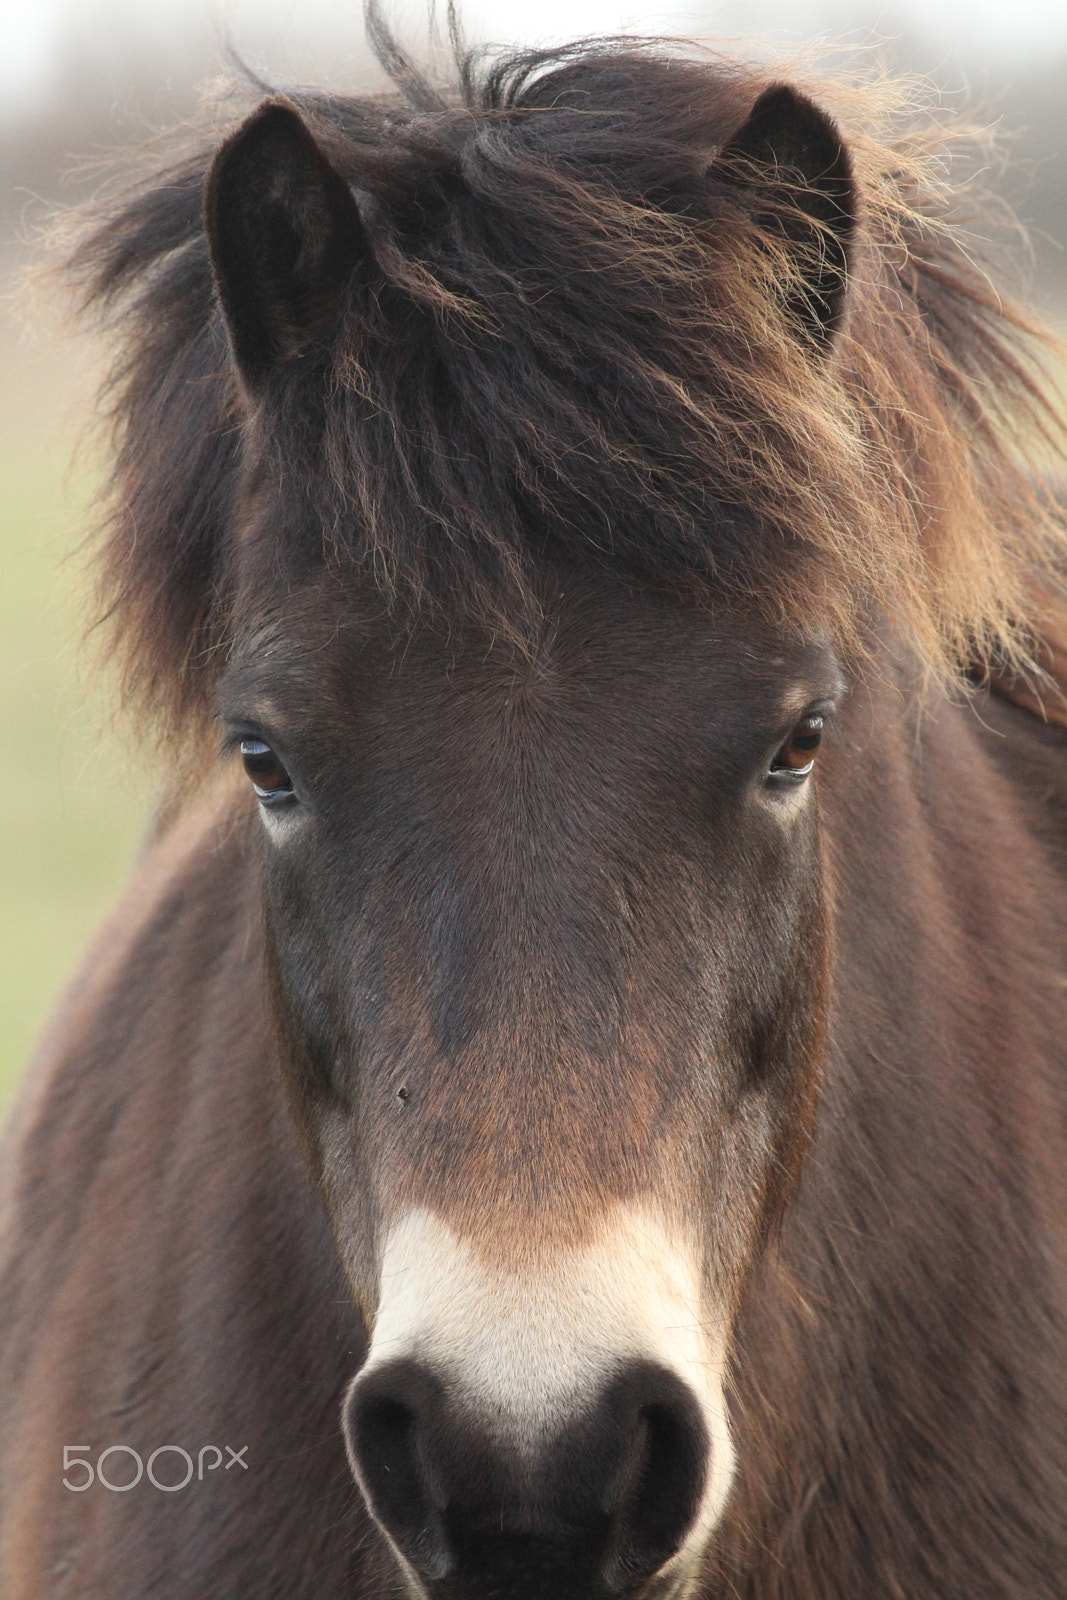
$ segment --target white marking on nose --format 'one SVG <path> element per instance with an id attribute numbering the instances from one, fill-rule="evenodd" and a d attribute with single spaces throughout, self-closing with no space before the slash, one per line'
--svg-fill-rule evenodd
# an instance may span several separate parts
<path id="1" fill-rule="evenodd" d="M 383 1256 L 379 1305 L 364 1373 L 394 1359 L 411 1358 L 427 1364 L 474 1407 L 490 1435 L 533 1456 L 580 1412 L 621 1364 L 632 1359 L 657 1362 L 687 1383 L 700 1407 L 712 1450 L 703 1502 L 685 1546 L 670 1566 L 698 1551 L 723 1511 L 735 1464 L 723 1391 L 726 1354 L 724 1316 L 705 1302 L 697 1243 L 683 1240 L 650 1210 L 621 1206 L 606 1212 L 591 1241 L 562 1249 L 545 1242 L 517 1252 L 513 1263 L 487 1258 L 436 1215 L 422 1208 L 409 1211 L 389 1231 Z"/>

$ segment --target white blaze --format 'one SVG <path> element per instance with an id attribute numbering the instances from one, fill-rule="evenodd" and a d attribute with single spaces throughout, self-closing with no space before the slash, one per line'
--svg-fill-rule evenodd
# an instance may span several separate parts
<path id="1" fill-rule="evenodd" d="M 541 1239 L 502 1263 L 497 1249 L 489 1260 L 429 1210 L 411 1209 L 389 1230 L 382 1262 L 379 1306 L 364 1374 L 393 1359 L 411 1358 L 427 1364 L 476 1411 L 488 1433 L 532 1456 L 585 1408 L 622 1363 L 633 1359 L 655 1361 L 686 1382 L 700 1407 L 712 1449 L 703 1503 L 683 1550 L 670 1565 L 688 1564 L 722 1513 L 733 1471 L 733 1454 L 724 1399 L 725 1331 L 720 1317 L 704 1303 L 697 1245 L 681 1241 L 649 1210 L 620 1206 L 606 1213 L 591 1242 L 563 1249 Z"/>

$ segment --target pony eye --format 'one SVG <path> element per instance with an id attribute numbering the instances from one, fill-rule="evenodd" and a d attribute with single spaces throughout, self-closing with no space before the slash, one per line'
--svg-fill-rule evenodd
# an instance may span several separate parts
<path id="1" fill-rule="evenodd" d="M 285 768 L 271 747 L 260 739 L 249 737 L 240 741 L 240 752 L 245 772 L 251 780 L 256 793 L 260 800 L 268 804 L 290 799 L 293 794 L 293 784 Z"/>
<path id="2" fill-rule="evenodd" d="M 800 719 L 786 743 L 780 749 L 770 767 L 771 775 L 782 775 L 795 780 L 803 779 L 811 772 L 822 737 L 824 720 L 820 714 L 810 714 Z"/>

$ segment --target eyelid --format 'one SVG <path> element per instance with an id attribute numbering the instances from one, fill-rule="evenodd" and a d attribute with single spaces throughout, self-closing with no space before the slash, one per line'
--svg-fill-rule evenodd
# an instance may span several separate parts
<path id="1" fill-rule="evenodd" d="M 288 760 L 279 740 L 261 726 L 250 722 L 236 721 L 227 723 L 222 733 L 218 749 L 219 759 L 223 760 L 240 753 L 240 744 L 247 739 L 258 740 L 267 745 L 284 765 L 289 766 Z"/>
<path id="2" fill-rule="evenodd" d="M 837 722 L 838 702 L 833 699 L 822 699 L 810 703 L 800 708 L 783 723 L 777 735 L 778 744 L 785 742 L 798 725 L 809 718 L 818 717 L 822 719 L 824 736 L 836 730 Z"/>

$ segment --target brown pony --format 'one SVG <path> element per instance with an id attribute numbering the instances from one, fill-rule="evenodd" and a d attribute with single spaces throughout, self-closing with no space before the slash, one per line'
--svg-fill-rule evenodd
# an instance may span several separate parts
<path id="1" fill-rule="evenodd" d="M 65 1003 L 16 1111 L 4 1168 L 0 1325 L 3 1600 L 398 1600 L 1050 1600 L 1067 1595 L 1067 745 L 1063 731 L 987 686 L 1041 695 L 1035 580 L 1054 596 L 1065 544 L 1037 471 L 1062 444 L 1023 319 L 1001 301 L 952 228 L 933 135 L 892 116 L 880 92 L 829 88 L 834 117 L 801 89 L 737 65 L 612 41 L 460 68 L 455 88 L 439 89 L 374 25 L 396 91 L 380 98 L 274 97 L 98 205 L 68 264 L 122 351 L 112 384 L 118 460 L 100 554 L 102 606 L 139 721 L 160 731 L 169 780 L 158 834 Z"/>

